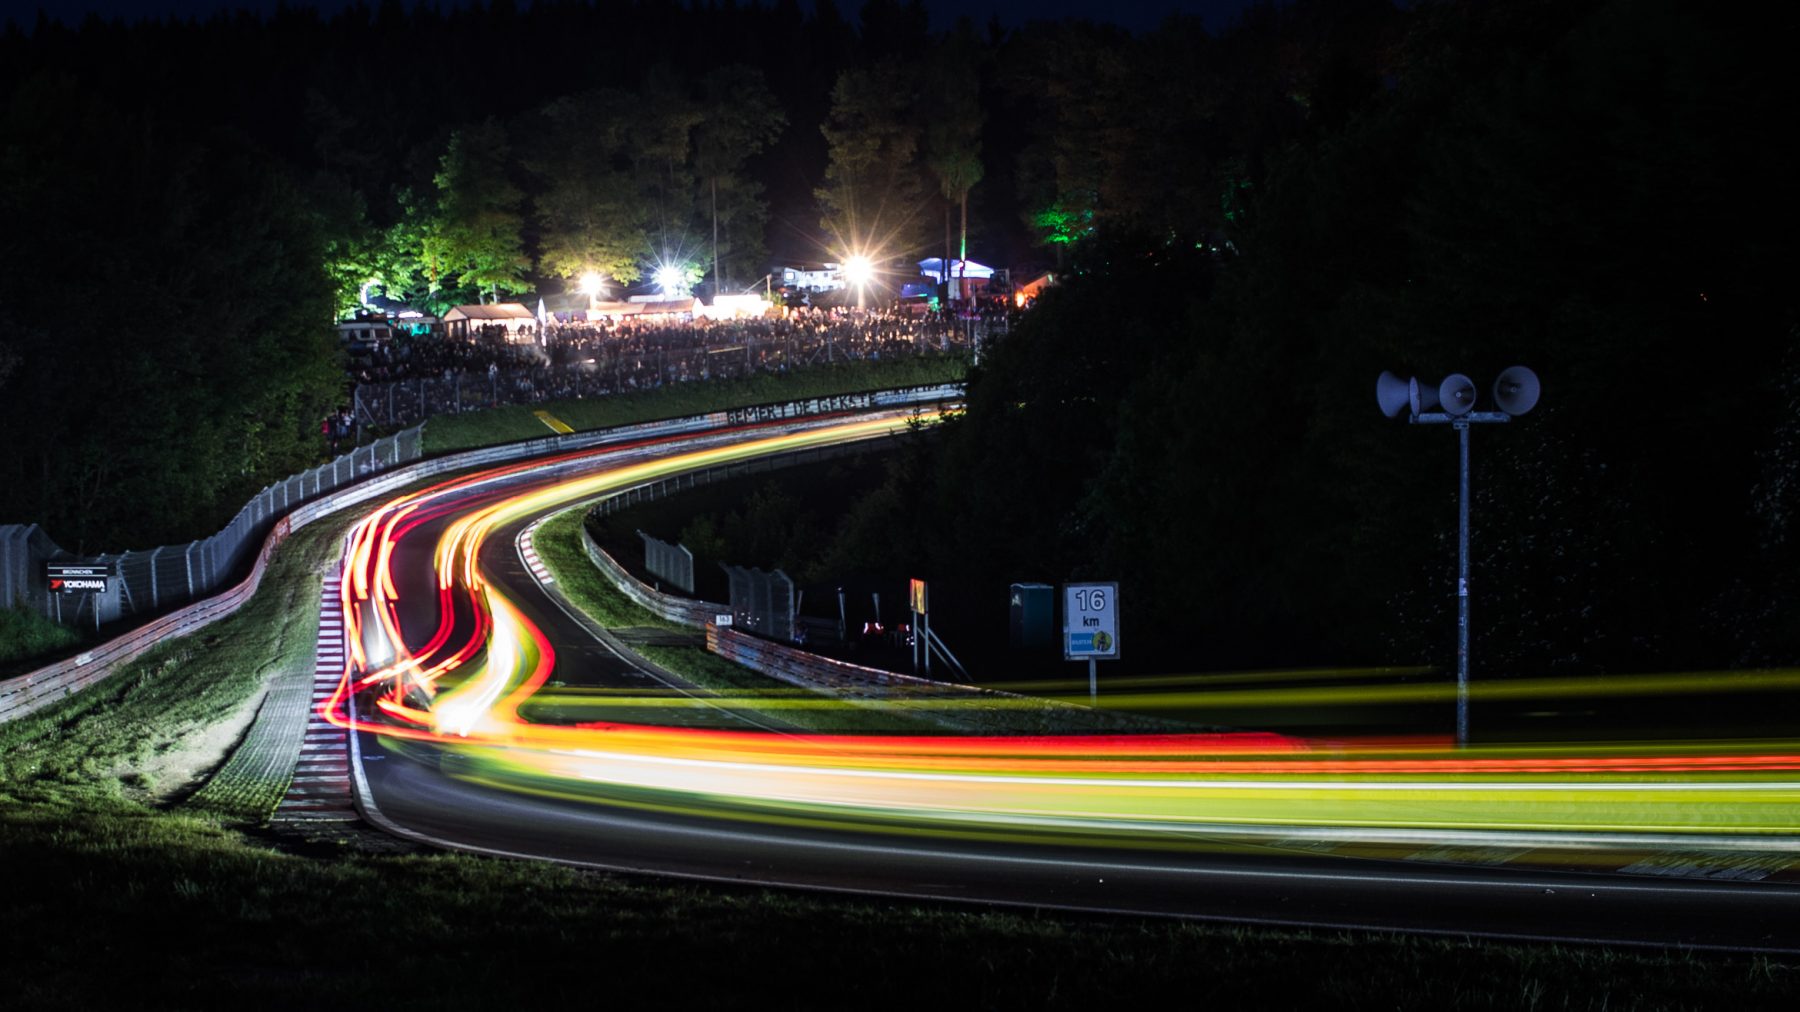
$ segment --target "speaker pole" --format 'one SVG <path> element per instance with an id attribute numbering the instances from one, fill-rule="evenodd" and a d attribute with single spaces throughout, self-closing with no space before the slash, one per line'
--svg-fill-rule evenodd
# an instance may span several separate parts
<path id="1" fill-rule="evenodd" d="M 1456 740 L 1459 748 L 1467 746 L 1469 725 L 1469 655 L 1470 607 L 1468 581 L 1469 574 L 1470 521 L 1470 425 L 1468 421 L 1459 420 L 1452 424 L 1458 432 L 1460 448 L 1459 515 L 1458 623 Z"/>
<path id="2" fill-rule="evenodd" d="M 1409 403 L 1401 404 L 1400 397 L 1403 381 L 1390 372 L 1383 372 L 1377 382 L 1378 405 L 1388 417 L 1397 417 L 1403 408 L 1410 407 L 1410 424 L 1450 424 L 1458 433 L 1460 453 L 1458 514 L 1458 601 L 1456 739 L 1457 748 L 1467 747 L 1469 736 L 1469 653 L 1470 623 L 1469 611 L 1470 473 L 1470 426 L 1476 424 L 1503 424 L 1531 411 L 1537 403 L 1541 387 L 1534 371 L 1517 365 L 1504 371 L 1495 383 L 1494 394 L 1501 411 L 1475 411 L 1476 386 L 1465 374 L 1451 374 L 1433 391 L 1429 385 L 1421 386 L 1416 378 L 1404 384 Z"/>

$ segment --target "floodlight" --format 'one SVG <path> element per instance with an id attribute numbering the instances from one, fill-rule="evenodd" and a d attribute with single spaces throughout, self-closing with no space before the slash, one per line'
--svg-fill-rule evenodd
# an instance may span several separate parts
<path id="1" fill-rule="evenodd" d="M 873 277 L 873 266 L 868 257 L 861 255 L 854 255 L 847 258 L 843 264 L 842 271 L 844 278 L 852 284 L 860 287 L 868 283 Z"/>

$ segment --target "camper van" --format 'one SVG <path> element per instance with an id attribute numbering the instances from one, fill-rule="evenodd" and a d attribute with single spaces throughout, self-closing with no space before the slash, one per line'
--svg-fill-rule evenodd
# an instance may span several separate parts
<path id="1" fill-rule="evenodd" d="M 341 343 L 353 353 L 364 353 L 391 342 L 395 333 L 391 325 L 384 321 L 349 321 L 338 324 L 336 328 Z"/>

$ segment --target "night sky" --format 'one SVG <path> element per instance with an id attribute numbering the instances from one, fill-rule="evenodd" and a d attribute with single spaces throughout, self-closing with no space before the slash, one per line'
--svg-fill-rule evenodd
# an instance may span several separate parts
<path id="1" fill-rule="evenodd" d="M 1135 31 L 1149 29 L 1173 12 L 1201 16 L 1212 30 L 1225 28 L 1253 0 L 1130 0 L 1126 3 L 1087 0 L 925 0 L 933 14 L 933 28 L 946 28 L 965 14 L 981 24 L 996 13 L 1005 25 L 1018 25 L 1030 20 L 1082 17 L 1117 23 Z M 73 25 L 95 12 L 105 19 L 122 18 L 128 20 L 173 15 L 185 18 L 204 16 L 220 11 L 246 9 L 267 13 L 275 10 L 281 0 L 52 0 L 0 0 L 0 16 L 27 28 L 34 23 L 40 8 L 64 24 Z M 311 4 L 288 0 L 288 6 L 311 6 L 330 14 L 351 5 L 351 0 L 324 0 Z M 861 6 L 861 0 L 839 0 L 839 9 L 851 17 Z M 811 9 L 811 0 L 801 0 L 802 7 Z M 521 8 L 529 6 L 529 0 L 518 0 Z M 444 2 L 445 7 L 462 6 L 456 2 Z"/>

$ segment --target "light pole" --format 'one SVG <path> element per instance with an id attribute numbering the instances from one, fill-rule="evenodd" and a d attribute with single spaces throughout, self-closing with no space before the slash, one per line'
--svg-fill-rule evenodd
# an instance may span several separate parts
<path id="1" fill-rule="evenodd" d="M 1458 517 L 1458 623 L 1456 740 L 1459 748 L 1468 744 L 1468 726 L 1470 598 L 1469 589 L 1470 498 L 1469 429 L 1474 424 L 1503 424 L 1530 411 L 1536 404 L 1542 389 L 1535 373 L 1523 365 L 1505 369 L 1496 380 L 1492 392 L 1499 411 L 1475 412 L 1476 385 L 1460 372 L 1447 377 L 1436 389 L 1421 386 L 1417 378 L 1404 380 L 1385 370 L 1377 380 L 1378 405 L 1390 419 L 1408 410 L 1410 424 L 1449 424 L 1458 432 L 1460 455 Z"/>

